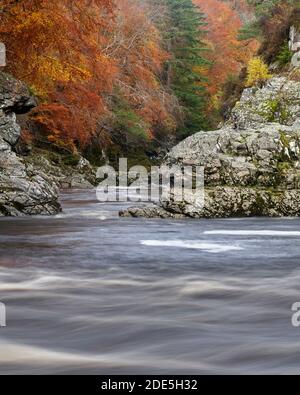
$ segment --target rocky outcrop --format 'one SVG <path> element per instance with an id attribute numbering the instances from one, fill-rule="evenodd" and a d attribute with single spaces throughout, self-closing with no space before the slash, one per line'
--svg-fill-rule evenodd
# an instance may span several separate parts
<path id="1" fill-rule="evenodd" d="M 295 26 L 292 26 L 290 30 L 290 34 L 289 47 L 291 51 L 295 52 L 300 51 L 300 33 Z"/>
<path id="2" fill-rule="evenodd" d="M 20 128 L 16 121 L 16 114 L 20 114 L 28 112 L 36 103 L 29 93 L 25 85 L 4 73 L 0 73 L 0 217 L 5 215 L 12 216 L 43 214 L 52 214 L 56 213 L 60 210 L 60 206 L 58 202 L 58 190 L 57 186 L 48 175 L 35 169 L 31 172 L 28 171 L 24 160 L 17 156 L 14 151 L 14 147 L 20 136 Z"/>
<path id="3" fill-rule="evenodd" d="M 71 159 L 55 153 L 35 148 L 30 154 L 24 158 L 28 174 L 32 174 L 36 172 L 47 174 L 59 189 L 88 189 L 93 188 L 96 183 L 96 172 L 89 162 L 89 161 L 82 157 L 71 156 Z"/>
<path id="4" fill-rule="evenodd" d="M 293 67 L 300 67 L 300 33 L 295 26 L 292 26 L 290 30 L 290 34 L 289 47 L 290 49 L 294 54 L 291 62 Z"/>
<path id="5" fill-rule="evenodd" d="M 21 129 L 17 122 L 17 114 L 25 114 L 36 105 L 35 101 L 24 84 L 5 73 L 0 73 L 0 216 L 45 215 L 57 214 L 61 209 L 58 198 L 60 188 L 76 188 L 81 189 L 92 188 L 96 181 L 95 171 L 87 160 L 79 156 L 75 157 L 71 155 L 66 157 L 52 152 L 37 149 L 25 150 L 27 155 L 23 156 L 17 154 L 20 150 L 18 145 Z"/>
<path id="6" fill-rule="evenodd" d="M 256 215 L 267 216 L 300 216 L 300 210 L 300 82 L 291 81 L 284 77 L 274 77 L 261 89 L 256 88 L 246 89 L 233 111 L 230 121 L 220 130 L 209 132 L 201 132 L 188 138 L 175 147 L 166 158 L 166 164 L 205 166 L 205 204 L 203 208 L 197 206 L 194 194 L 187 195 L 184 202 L 177 203 L 171 200 L 161 203 L 161 207 L 150 207 L 134 208 L 122 213 L 123 216 L 175 217 L 180 216 L 186 216 L 195 218 L 208 217 L 252 216 Z"/>

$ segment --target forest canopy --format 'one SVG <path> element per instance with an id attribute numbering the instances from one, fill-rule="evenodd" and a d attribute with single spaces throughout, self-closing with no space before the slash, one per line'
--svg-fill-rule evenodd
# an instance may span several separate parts
<path id="1" fill-rule="evenodd" d="M 263 28 L 261 18 L 266 13 L 272 14 L 272 7 L 279 6 L 275 0 L 265 10 L 258 1 L 186 0 L 49 0 L 0 0 L 0 40 L 6 44 L 8 61 L 6 71 L 26 82 L 39 101 L 39 105 L 30 114 L 31 132 L 40 143 L 51 144 L 58 149 L 74 152 L 88 150 L 99 153 L 105 151 L 123 152 L 134 147 L 145 147 L 149 144 L 165 147 L 193 133 L 208 129 L 219 121 L 219 110 L 223 101 L 224 86 L 229 79 L 238 76 L 258 50 L 261 34 L 250 34 L 251 29 L 262 32 Z M 250 17 L 252 22 L 256 14 L 255 24 L 245 24 Z"/>

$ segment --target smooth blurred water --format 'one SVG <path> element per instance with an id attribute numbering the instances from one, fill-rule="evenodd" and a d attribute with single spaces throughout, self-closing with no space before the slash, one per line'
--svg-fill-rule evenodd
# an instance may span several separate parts
<path id="1" fill-rule="evenodd" d="M 291 305 L 300 300 L 300 219 L 175 220 L 119 219 L 116 214 L 125 204 L 99 204 L 93 191 L 73 191 L 62 194 L 63 214 L 52 218 L 0 219 L 0 301 L 7 305 L 7 328 L 0 328 L 0 374 L 179 374 L 183 373 L 196 374 L 300 374 L 300 329 L 291 325 Z"/>

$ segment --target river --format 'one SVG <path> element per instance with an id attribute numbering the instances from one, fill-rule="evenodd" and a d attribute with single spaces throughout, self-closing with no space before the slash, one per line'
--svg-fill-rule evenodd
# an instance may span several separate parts
<path id="1" fill-rule="evenodd" d="M 65 191 L 61 197 L 63 213 L 54 217 L 4 218 L 0 220 L 0 301 L 5 303 L 7 311 L 7 326 L 0 329 L 0 374 L 276 374 L 300 374 L 300 328 L 294 328 L 291 323 L 291 305 L 300 301 L 300 219 L 268 219 L 264 218 L 213 220 L 153 220 L 118 218 L 117 213 L 125 204 L 102 204 L 97 202 L 94 191 Z"/>

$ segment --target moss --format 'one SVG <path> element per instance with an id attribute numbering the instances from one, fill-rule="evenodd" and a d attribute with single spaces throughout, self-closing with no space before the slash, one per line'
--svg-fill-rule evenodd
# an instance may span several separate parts
<path id="1" fill-rule="evenodd" d="M 45 156 L 53 163 L 57 165 L 60 165 L 61 163 L 61 157 L 60 155 L 53 152 L 50 152 L 45 151 L 45 153 L 47 152 L 47 155 L 43 155 Z"/>
<path id="2" fill-rule="evenodd" d="M 252 162 L 254 166 L 258 169 L 259 169 L 261 165 L 260 164 L 259 160 L 255 158 L 253 158 Z"/>
<path id="3" fill-rule="evenodd" d="M 291 169 L 291 164 L 288 162 L 279 162 L 277 167 L 278 171 L 282 173 L 286 173 L 287 171 Z"/>
<path id="4" fill-rule="evenodd" d="M 271 122 L 276 120 L 276 117 L 279 111 L 280 107 L 280 103 L 278 99 L 274 99 L 276 100 L 270 100 L 268 103 L 268 110 L 269 112 L 268 117 L 268 121 Z"/>
<path id="5" fill-rule="evenodd" d="M 280 115 L 279 119 L 280 123 L 285 124 L 288 122 L 291 117 L 291 113 L 290 112 L 287 108 L 288 107 L 281 107 L 280 111 Z"/>
<path id="6" fill-rule="evenodd" d="M 47 159 L 50 162 L 55 165 L 63 167 L 64 166 L 77 166 L 79 162 L 80 158 L 80 156 L 75 154 L 68 154 L 68 155 L 55 152 L 55 151 L 48 150 L 37 148 L 35 147 L 32 151 L 31 155 L 30 156 L 31 160 L 35 163 L 39 163 L 40 159 L 43 158 Z"/>
<path id="7" fill-rule="evenodd" d="M 265 201 L 259 193 L 257 193 L 254 206 L 255 210 L 255 214 L 258 215 L 262 215 L 265 209 L 266 205 Z"/>
<path id="8" fill-rule="evenodd" d="M 77 166 L 79 162 L 80 158 L 80 156 L 71 154 L 67 156 L 65 156 L 62 160 L 63 164 L 67 166 Z"/>
<path id="9" fill-rule="evenodd" d="M 280 134 L 280 140 L 284 147 L 289 149 L 290 145 L 291 139 L 287 134 L 281 131 Z"/>
<path id="10" fill-rule="evenodd" d="M 284 124 L 288 121 L 291 116 L 291 114 L 285 104 L 283 104 L 280 98 L 276 98 L 276 99 L 266 101 L 264 107 L 265 108 L 261 111 L 257 113 L 265 118 L 268 122 L 274 122 L 278 121 L 283 124 Z"/>

